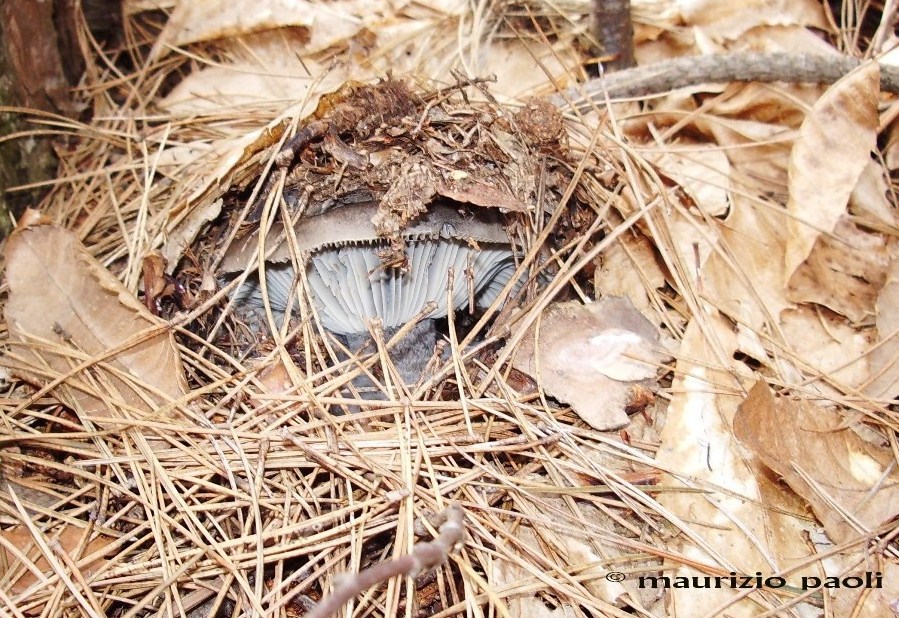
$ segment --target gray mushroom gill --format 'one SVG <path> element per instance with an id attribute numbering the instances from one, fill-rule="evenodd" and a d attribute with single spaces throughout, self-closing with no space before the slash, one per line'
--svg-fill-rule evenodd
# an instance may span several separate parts
<path id="1" fill-rule="evenodd" d="M 311 299 L 323 327 L 355 353 L 370 344 L 369 319 L 381 318 L 386 341 L 432 302 L 436 308 L 409 331 L 391 350 L 390 357 L 406 386 L 416 385 L 428 360 L 433 356 L 437 337 L 436 321 L 450 312 L 469 307 L 473 299 L 480 308 L 490 306 L 513 276 L 516 268 L 510 240 L 495 209 L 467 208 L 452 202 L 442 201 L 433 204 L 401 233 L 406 245 L 404 266 L 384 265 L 377 252 L 388 245 L 377 233 L 371 220 L 377 208 L 373 203 L 345 206 L 302 219 L 294 226 L 298 252 L 304 262 Z M 296 275 L 282 227 L 276 224 L 266 239 L 266 245 L 278 247 L 266 256 L 266 285 L 270 307 L 278 324 L 283 320 L 293 294 L 297 294 Z M 259 244 L 255 233 L 233 246 L 222 263 L 224 271 L 236 272 L 248 267 Z M 259 278 L 250 275 L 234 295 L 238 307 L 258 311 L 264 306 Z M 382 394 L 365 378 L 353 381 L 365 399 L 379 399 Z M 452 272 L 452 293 L 447 292 Z"/>

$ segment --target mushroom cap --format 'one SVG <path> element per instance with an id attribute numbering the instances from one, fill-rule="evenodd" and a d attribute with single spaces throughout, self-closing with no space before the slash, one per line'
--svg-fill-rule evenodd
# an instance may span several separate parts
<path id="1" fill-rule="evenodd" d="M 369 319 L 381 318 L 384 328 L 397 328 L 418 315 L 428 302 L 434 301 L 437 309 L 427 317 L 436 318 L 447 316 L 448 312 L 468 306 L 471 298 L 481 307 L 489 306 L 513 276 L 516 268 L 510 244 L 486 243 L 476 246 L 457 238 L 420 238 L 406 243 L 407 269 L 384 267 L 377 253 L 384 243 L 370 243 L 326 248 L 313 253 L 307 261 L 306 274 L 313 302 L 324 327 L 337 334 L 367 332 Z M 266 281 L 271 308 L 280 321 L 297 286 L 295 272 L 291 264 L 269 264 L 266 270 Z M 263 307 L 262 292 L 258 279 L 248 279 L 236 294 L 236 301 L 251 307 Z M 452 290 L 449 294 L 451 271 L 453 275 Z"/>

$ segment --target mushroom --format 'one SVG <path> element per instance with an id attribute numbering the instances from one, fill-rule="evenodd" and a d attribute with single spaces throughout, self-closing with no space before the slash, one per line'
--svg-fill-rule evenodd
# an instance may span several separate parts
<path id="1" fill-rule="evenodd" d="M 341 340 L 349 349 L 360 350 L 369 339 L 369 321 L 379 317 L 388 338 L 431 304 L 436 308 L 409 331 L 390 353 L 403 381 L 410 386 L 418 381 L 426 361 L 433 355 L 436 338 L 435 320 L 474 302 L 482 308 L 490 305 L 514 275 L 516 266 L 509 238 L 496 211 L 478 208 L 465 213 L 447 201 L 438 201 L 400 233 L 405 243 L 404 267 L 384 265 L 378 253 L 389 245 L 386 240 L 378 235 L 371 220 L 378 208 L 373 202 L 336 208 L 319 215 L 302 219 L 294 226 L 299 251 L 305 265 L 309 290 L 322 326 Z M 266 255 L 266 284 L 269 304 L 277 321 L 281 322 L 296 287 L 296 275 L 282 226 L 275 225 L 269 234 L 275 249 Z M 225 271 L 236 272 L 245 269 L 258 246 L 258 231 L 232 247 L 221 264 Z M 250 276 L 234 295 L 240 306 L 258 310 L 264 306 L 259 278 Z M 451 271 L 453 288 L 449 293 Z"/>

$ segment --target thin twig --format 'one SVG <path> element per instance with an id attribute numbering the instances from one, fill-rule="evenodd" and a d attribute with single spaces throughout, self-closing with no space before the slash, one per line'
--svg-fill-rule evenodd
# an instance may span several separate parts
<path id="1" fill-rule="evenodd" d="M 414 544 L 411 554 L 386 562 L 377 563 L 356 574 L 344 574 L 331 594 L 322 598 L 308 614 L 306 618 L 326 618 L 334 614 L 346 603 L 369 588 L 392 577 L 401 575 L 413 577 L 422 572 L 433 568 L 445 562 L 453 548 L 463 540 L 465 531 L 462 508 L 457 505 L 451 505 L 445 512 L 445 521 L 439 528 L 438 538 L 431 542 Z"/>

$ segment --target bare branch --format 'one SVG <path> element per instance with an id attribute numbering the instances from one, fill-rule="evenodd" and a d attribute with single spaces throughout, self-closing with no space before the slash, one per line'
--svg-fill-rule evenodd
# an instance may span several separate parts
<path id="1" fill-rule="evenodd" d="M 334 614 L 347 602 L 367 589 L 392 577 L 402 575 L 413 577 L 425 570 L 431 569 L 445 562 L 453 548 L 464 539 L 465 530 L 462 509 L 457 505 L 451 505 L 445 512 L 445 521 L 439 528 L 439 535 L 433 542 L 415 544 L 410 554 L 387 562 L 378 563 L 356 574 L 344 574 L 331 594 L 322 598 L 308 614 L 306 618 L 326 618 Z"/>

